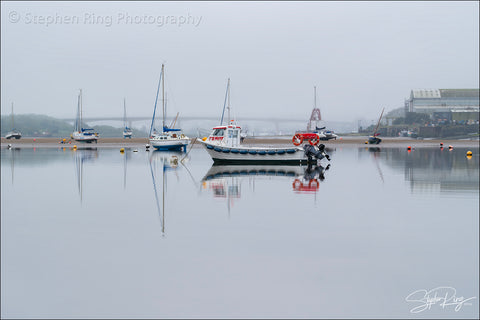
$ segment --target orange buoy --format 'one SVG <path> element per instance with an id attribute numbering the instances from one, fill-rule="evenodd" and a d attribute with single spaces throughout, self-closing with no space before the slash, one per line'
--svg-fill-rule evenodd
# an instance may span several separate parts
<path id="1" fill-rule="evenodd" d="M 443 143 L 440 143 L 440 147 L 443 147 Z"/>
<path id="2" fill-rule="evenodd" d="M 409 146 L 408 145 L 407 150 L 411 150 L 411 146 Z"/>
<path id="3" fill-rule="evenodd" d="M 448 145 L 450 146 L 448 147 L 450 151 L 453 150 L 453 146 L 452 145 Z"/>

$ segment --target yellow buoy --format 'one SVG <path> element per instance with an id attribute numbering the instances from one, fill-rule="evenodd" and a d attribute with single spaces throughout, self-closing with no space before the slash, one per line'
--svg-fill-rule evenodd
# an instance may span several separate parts
<path id="1" fill-rule="evenodd" d="M 365 144 L 368 144 L 368 141 L 365 141 Z"/>
<path id="2" fill-rule="evenodd" d="M 75 146 L 74 144 L 73 149 L 76 150 L 77 148 L 76 144 Z"/>
<path id="3" fill-rule="evenodd" d="M 207 137 L 203 137 L 202 140 L 202 141 L 206 141 L 207 139 Z"/>
<path id="4" fill-rule="evenodd" d="M 472 154 L 472 151 L 467 151 L 466 155 L 467 153 L 467 156 L 472 156 L 473 152 Z"/>
<path id="5" fill-rule="evenodd" d="M 122 153 L 124 153 L 125 149 L 123 148 L 121 148 L 120 151 Z"/>
<path id="6" fill-rule="evenodd" d="M 66 141 L 65 137 L 63 140 L 64 144 Z"/>

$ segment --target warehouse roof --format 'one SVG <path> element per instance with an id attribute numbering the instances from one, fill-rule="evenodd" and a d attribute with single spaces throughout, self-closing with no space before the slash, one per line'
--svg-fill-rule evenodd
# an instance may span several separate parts
<path id="1" fill-rule="evenodd" d="M 479 98 L 479 89 L 439 89 L 442 98 L 458 97 L 462 97 L 462 98 L 466 97 L 471 98 Z"/>
<path id="2" fill-rule="evenodd" d="M 479 98 L 479 89 L 413 89 L 411 92 L 411 98 L 419 99 L 444 98 Z"/>

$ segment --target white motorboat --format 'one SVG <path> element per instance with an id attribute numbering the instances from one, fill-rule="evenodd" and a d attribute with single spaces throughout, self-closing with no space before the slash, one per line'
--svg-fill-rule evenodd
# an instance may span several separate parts
<path id="1" fill-rule="evenodd" d="M 297 146 L 272 146 L 248 145 L 243 143 L 241 137 L 241 127 L 236 124 L 232 119 L 228 125 L 222 125 L 223 121 L 223 112 L 220 126 L 214 127 L 209 137 L 205 137 L 201 141 L 209 154 L 216 163 L 220 162 L 239 163 L 251 162 L 272 163 L 283 163 L 287 162 L 294 163 L 315 163 L 319 160 L 325 157 L 329 160 L 329 156 L 325 152 L 325 147 L 322 143 L 318 146 L 313 145 Z M 226 97 L 229 97 L 230 79 L 228 79 Z M 230 119 L 230 103 L 228 103 L 228 116 Z M 227 99 L 225 99 L 224 110 L 225 106 Z"/>

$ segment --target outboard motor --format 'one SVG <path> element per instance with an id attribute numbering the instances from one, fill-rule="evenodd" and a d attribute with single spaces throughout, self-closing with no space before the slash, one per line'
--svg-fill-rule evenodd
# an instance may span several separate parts
<path id="1" fill-rule="evenodd" d="M 310 162 L 314 157 L 319 160 L 320 160 L 324 158 L 325 157 L 329 161 L 331 160 L 330 159 L 329 155 L 325 153 L 325 145 L 321 144 L 317 147 L 312 145 L 306 144 L 302 147 L 304 148 L 305 155 L 308 159 Z"/>
<path id="2" fill-rule="evenodd" d="M 320 165 L 316 166 L 309 164 L 305 170 L 304 174 L 304 178 L 305 180 L 309 180 L 316 179 L 317 177 L 322 181 L 325 179 L 324 172 L 330 168 L 330 164 L 328 164 L 324 169 L 324 167 Z"/>

